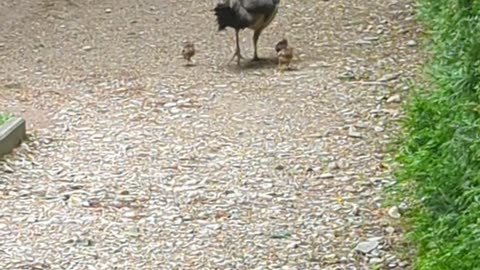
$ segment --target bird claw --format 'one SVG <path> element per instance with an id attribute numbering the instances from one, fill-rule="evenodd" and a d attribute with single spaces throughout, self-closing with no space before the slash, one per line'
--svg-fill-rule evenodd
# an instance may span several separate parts
<path id="1" fill-rule="evenodd" d="M 236 51 L 230 60 L 229 63 L 232 62 L 235 57 L 237 57 L 237 64 L 240 65 L 240 59 L 245 59 L 241 54 L 239 51 Z"/>

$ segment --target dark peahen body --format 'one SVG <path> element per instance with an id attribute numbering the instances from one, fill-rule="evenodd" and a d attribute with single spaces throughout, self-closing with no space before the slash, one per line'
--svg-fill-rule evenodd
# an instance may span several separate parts
<path id="1" fill-rule="evenodd" d="M 257 52 L 257 45 L 258 39 L 263 30 L 269 25 L 276 15 L 280 0 L 225 0 L 224 2 L 219 4 L 214 8 L 214 12 L 217 18 L 218 27 L 219 31 L 226 29 L 228 27 L 235 29 L 236 37 L 236 51 L 232 58 L 237 57 L 237 64 L 240 64 L 240 59 L 243 58 L 240 53 L 239 38 L 239 31 L 246 28 L 254 30 L 253 40 L 254 44 L 254 61 L 259 60 Z"/>

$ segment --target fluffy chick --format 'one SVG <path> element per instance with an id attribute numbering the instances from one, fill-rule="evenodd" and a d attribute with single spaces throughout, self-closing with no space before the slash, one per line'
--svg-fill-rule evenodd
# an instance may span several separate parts
<path id="1" fill-rule="evenodd" d="M 278 54 L 278 68 L 281 70 L 289 69 L 289 66 L 291 61 L 293 57 L 293 48 L 287 46 L 279 51 Z"/>
<path id="2" fill-rule="evenodd" d="M 283 49 L 288 47 L 288 43 L 287 39 L 283 38 L 285 39 L 283 39 L 276 44 L 275 49 L 277 53 L 277 54 Z"/>
<path id="3" fill-rule="evenodd" d="M 184 59 L 188 61 L 188 65 L 189 64 L 191 63 L 191 59 L 195 54 L 195 47 L 193 43 L 189 41 L 185 42 L 184 42 L 182 50 L 182 55 Z"/>

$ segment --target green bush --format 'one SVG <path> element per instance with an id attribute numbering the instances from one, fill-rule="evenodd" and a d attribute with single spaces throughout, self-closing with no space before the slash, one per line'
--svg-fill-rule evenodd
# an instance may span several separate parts
<path id="1" fill-rule="evenodd" d="M 407 115 L 404 125 L 406 130 L 398 160 L 401 166 L 397 174 L 404 192 L 411 196 L 417 203 L 409 213 L 408 223 L 411 239 L 417 246 L 417 255 L 416 268 L 428 270 L 441 269 L 469 270 L 480 269 L 480 71 L 480 0 L 417 0 L 419 17 L 427 28 L 429 41 L 426 49 L 432 53 L 432 58 L 426 65 L 430 85 L 428 90 L 417 87 L 406 109 Z"/>

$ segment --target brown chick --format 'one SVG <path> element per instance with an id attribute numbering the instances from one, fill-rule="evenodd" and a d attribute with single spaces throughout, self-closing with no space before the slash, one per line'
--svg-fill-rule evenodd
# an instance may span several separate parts
<path id="1" fill-rule="evenodd" d="M 277 54 L 283 49 L 288 47 L 288 43 L 287 39 L 283 38 L 285 39 L 283 39 L 276 44 L 275 49 L 277 53 Z"/>
<path id="2" fill-rule="evenodd" d="M 188 41 L 183 44 L 182 53 L 183 58 L 188 61 L 188 65 L 189 64 L 191 63 L 191 59 L 195 54 L 195 48 L 193 43 L 189 41 Z"/>
<path id="3" fill-rule="evenodd" d="M 289 69 L 289 66 L 291 61 L 293 57 L 293 49 L 294 48 L 286 46 L 288 47 L 281 49 L 278 53 L 278 68 L 281 70 Z"/>

